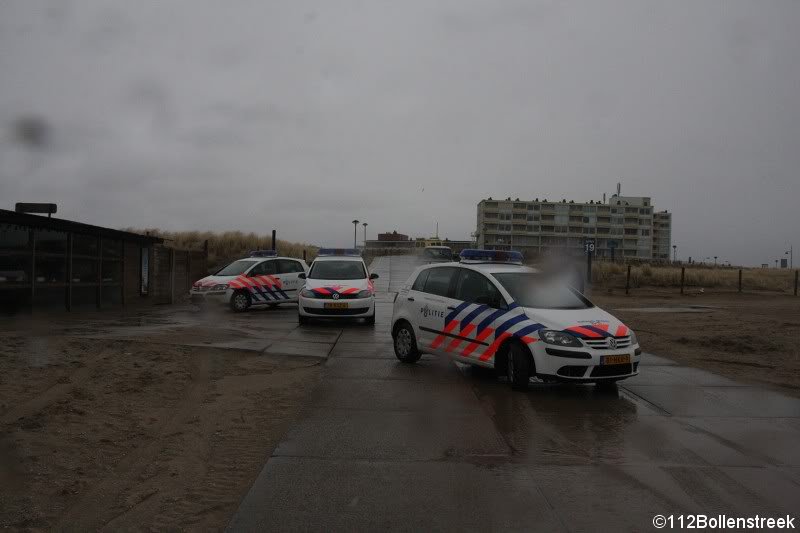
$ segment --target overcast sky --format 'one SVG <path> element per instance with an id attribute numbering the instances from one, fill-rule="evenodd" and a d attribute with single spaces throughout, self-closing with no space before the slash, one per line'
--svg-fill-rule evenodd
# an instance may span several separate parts
<path id="1" fill-rule="evenodd" d="M 599 199 L 621 180 L 623 194 L 652 196 L 656 209 L 673 211 L 673 240 L 681 257 L 713 257 L 756 265 L 780 257 L 791 242 L 800 247 L 800 4 L 797 0 L 573 1 L 426 0 L 382 1 L 72 1 L 4 0 L 0 2 L 0 208 L 12 209 L 15 201 L 58 202 L 59 216 L 101 225 L 269 232 L 274 227 L 282 238 L 335 246 L 351 243 L 353 217 L 369 223 L 369 234 L 394 229 L 417 236 L 434 233 L 436 220 L 443 236 L 460 240 L 475 230 L 477 201 L 484 197 Z M 22 142 L 13 125 L 22 117 L 41 117 L 50 127 L 43 143 Z"/>

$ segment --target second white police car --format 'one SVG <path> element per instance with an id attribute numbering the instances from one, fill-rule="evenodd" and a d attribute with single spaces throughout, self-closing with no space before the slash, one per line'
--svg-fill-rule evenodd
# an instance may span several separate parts
<path id="1" fill-rule="evenodd" d="M 461 262 L 422 266 L 415 271 L 395 299 L 392 321 L 392 332 L 395 354 L 400 361 L 415 363 L 423 352 L 448 355 L 461 362 L 496 369 L 499 375 L 506 375 L 514 389 L 526 389 L 532 376 L 543 380 L 607 383 L 637 375 L 641 351 L 634 333 L 612 315 L 594 305 L 580 293 L 557 278 L 523 265 L 520 253 L 480 250 L 464 250 L 461 254 Z"/>
<path id="2" fill-rule="evenodd" d="M 274 307 L 282 303 L 297 302 L 298 292 L 303 284 L 301 276 L 309 270 L 305 261 L 287 257 L 278 257 L 274 251 L 252 251 L 249 257 L 234 261 L 217 272 L 194 283 L 190 292 L 190 298 L 193 303 L 216 303 L 229 305 L 234 311 L 241 312 L 253 306 L 267 306 Z"/>
<path id="3" fill-rule="evenodd" d="M 378 274 L 370 274 L 357 249 L 339 249 L 321 248 L 307 275 L 302 275 L 306 284 L 300 292 L 298 305 L 299 321 L 302 325 L 312 318 L 364 318 L 367 324 L 375 324 L 375 291 L 372 280 L 378 278 Z"/>

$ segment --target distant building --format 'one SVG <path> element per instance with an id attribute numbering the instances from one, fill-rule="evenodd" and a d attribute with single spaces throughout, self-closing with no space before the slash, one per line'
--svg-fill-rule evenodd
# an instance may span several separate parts
<path id="1" fill-rule="evenodd" d="M 408 235 L 403 234 L 399 233 L 396 230 L 392 232 L 382 233 L 378 233 L 378 241 L 408 241 L 409 239 Z"/>
<path id="2" fill-rule="evenodd" d="M 429 238 L 421 237 L 413 239 L 406 235 L 394 231 L 390 233 L 380 233 L 377 240 L 366 240 L 366 249 L 374 249 L 387 248 L 404 249 L 408 251 L 420 251 L 427 246 L 448 246 L 457 254 L 463 249 L 475 246 L 474 241 L 444 239 L 437 237 L 431 237 Z"/>
<path id="3" fill-rule="evenodd" d="M 519 250 L 528 257 L 551 254 L 579 255 L 584 253 L 584 240 L 592 237 L 596 242 L 596 256 L 609 258 L 613 256 L 628 259 L 669 261 L 671 248 L 671 212 L 655 212 L 650 197 L 634 197 L 615 194 L 606 201 L 577 202 L 562 200 L 558 202 L 537 199 L 527 201 L 507 199 L 503 200 L 484 199 L 479 202 L 477 208 L 477 242 L 479 247 L 490 249 Z"/>

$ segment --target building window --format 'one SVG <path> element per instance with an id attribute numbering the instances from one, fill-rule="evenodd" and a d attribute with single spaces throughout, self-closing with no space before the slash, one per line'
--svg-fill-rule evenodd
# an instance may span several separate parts
<path id="1" fill-rule="evenodd" d="M 98 239 L 96 236 L 81 234 L 73 234 L 73 248 L 72 250 L 73 256 L 81 256 L 96 257 L 98 254 Z"/>
<path id="2" fill-rule="evenodd" d="M 13 251 L 26 251 L 30 250 L 30 231 L 28 227 L 9 224 L 0 224 L 0 252 Z"/>
<path id="3" fill-rule="evenodd" d="M 36 253 L 38 254 L 42 253 L 65 254 L 67 249 L 67 233 L 65 232 L 49 230 L 36 230 Z"/>

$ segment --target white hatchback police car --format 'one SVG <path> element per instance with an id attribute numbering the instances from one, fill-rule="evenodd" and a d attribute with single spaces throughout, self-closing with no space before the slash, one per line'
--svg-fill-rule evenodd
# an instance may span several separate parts
<path id="1" fill-rule="evenodd" d="M 594 305 L 581 294 L 558 279 L 523 265 L 520 253 L 465 249 L 461 254 L 461 262 L 422 266 L 415 271 L 395 298 L 392 323 L 395 354 L 400 361 L 415 363 L 423 353 L 446 354 L 461 362 L 497 369 L 499 375 L 506 375 L 514 388 L 525 389 L 531 377 L 547 380 L 582 382 L 609 383 L 638 374 L 641 352 L 635 334 L 615 317 Z"/>
<path id="2" fill-rule="evenodd" d="M 277 306 L 278 304 L 296 302 L 299 290 L 303 284 L 301 277 L 309 270 L 304 260 L 277 256 L 275 251 L 252 251 L 249 257 L 234 261 L 211 276 L 206 277 L 194 283 L 189 294 L 193 303 L 216 303 L 229 305 L 234 311 L 241 312 L 253 306 Z"/>
<path id="3" fill-rule="evenodd" d="M 375 304 L 373 279 L 379 278 L 377 273 L 370 274 L 357 249 L 333 249 L 321 248 L 307 275 L 300 276 L 305 279 L 305 285 L 300 292 L 298 306 L 300 324 L 306 323 L 312 318 L 364 318 L 368 324 L 375 324 Z"/>

